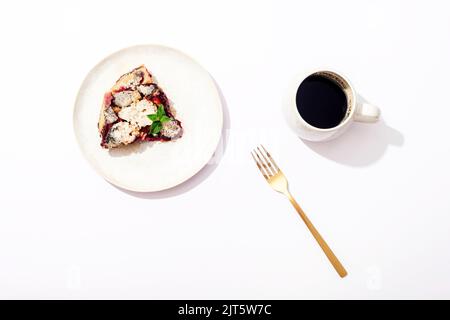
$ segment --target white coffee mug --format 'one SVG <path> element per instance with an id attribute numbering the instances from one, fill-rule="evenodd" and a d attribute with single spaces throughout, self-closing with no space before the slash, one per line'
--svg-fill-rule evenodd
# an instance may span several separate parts
<path id="1" fill-rule="evenodd" d="M 376 107 L 364 101 L 359 97 L 348 79 L 338 72 L 327 69 L 317 69 L 311 71 L 302 73 L 293 78 L 286 92 L 283 103 L 283 112 L 286 120 L 289 126 L 300 138 L 311 141 L 325 141 L 333 139 L 337 137 L 345 131 L 353 121 L 371 123 L 378 121 L 380 114 L 380 110 Z M 301 83 L 310 75 L 318 75 L 329 79 L 333 81 L 342 89 L 346 96 L 347 100 L 347 111 L 342 121 L 335 127 L 325 129 L 312 126 L 302 118 L 297 108 L 296 99 L 297 92 Z"/>

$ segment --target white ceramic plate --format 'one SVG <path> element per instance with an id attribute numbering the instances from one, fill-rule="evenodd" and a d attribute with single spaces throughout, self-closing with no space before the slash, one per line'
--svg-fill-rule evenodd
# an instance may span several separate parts
<path id="1" fill-rule="evenodd" d="M 158 191 L 173 187 L 189 179 L 208 163 L 220 141 L 223 123 L 223 114 L 220 96 L 216 86 L 209 73 L 190 57 L 174 49 L 157 45 L 142 45 L 124 49 L 109 56 L 92 69 L 85 79 L 79 91 L 74 108 L 74 130 L 83 154 L 98 173 L 111 183 L 125 189 L 142 192 Z M 100 147 L 100 139 L 97 127 L 98 118 L 104 93 L 109 90 L 118 78 L 141 64 L 145 65 L 171 101 L 176 111 L 176 116 L 182 123 L 184 131 L 183 136 L 175 141 L 165 142 L 152 142 L 136 143 L 124 148 L 106 150 Z"/>

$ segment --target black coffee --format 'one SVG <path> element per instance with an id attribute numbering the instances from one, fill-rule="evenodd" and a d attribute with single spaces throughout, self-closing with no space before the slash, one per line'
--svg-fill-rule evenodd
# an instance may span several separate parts
<path id="1" fill-rule="evenodd" d="M 315 127 L 324 129 L 328 128 L 332 128 L 340 124 L 347 112 L 347 100 L 346 95 L 336 82 L 324 76 L 318 75 L 311 75 L 304 80 L 299 86 L 296 97 L 296 103 L 297 109 L 301 116 L 306 122 Z"/>

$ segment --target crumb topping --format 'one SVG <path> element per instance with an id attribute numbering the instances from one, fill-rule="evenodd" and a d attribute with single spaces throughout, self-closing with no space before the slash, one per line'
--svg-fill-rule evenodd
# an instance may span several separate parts
<path id="1" fill-rule="evenodd" d="M 105 117 L 106 123 L 110 124 L 116 122 L 118 119 L 118 117 L 114 111 L 111 107 L 109 107 L 104 111 L 104 115 Z"/>
<path id="2" fill-rule="evenodd" d="M 156 113 L 156 106 L 151 102 L 145 99 L 144 99 L 136 103 L 132 103 L 130 106 L 122 108 L 122 109 L 119 113 L 120 118 L 127 121 L 136 126 L 140 128 L 146 126 L 151 125 L 152 121 L 146 116 L 148 115 Z"/>
<path id="3" fill-rule="evenodd" d="M 170 120 L 162 124 L 161 134 L 169 138 L 175 138 L 179 136 L 181 132 L 181 127 L 178 123 L 178 122 L 174 120 Z"/>
<path id="4" fill-rule="evenodd" d="M 139 92 L 145 96 L 151 95 L 155 89 L 155 87 L 152 83 L 151 85 L 139 85 L 137 89 L 138 89 Z"/>
<path id="5" fill-rule="evenodd" d="M 113 94 L 114 100 L 115 101 L 113 101 L 116 106 L 123 107 L 129 106 L 132 102 L 138 101 L 141 97 L 138 91 L 134 91 L 126 90 L 125 91 L 121 91 Z"/>
<path id="6" fill-rule="evenodd" d="M 106 138 L 106 143 L 107 147 L 115 147 L 121 144 L 128 144 L 132 142 L 136 139 L 138 132 L 134 126 L 127 122 L 122 121 L 117 123 L 112 126 Z"/>

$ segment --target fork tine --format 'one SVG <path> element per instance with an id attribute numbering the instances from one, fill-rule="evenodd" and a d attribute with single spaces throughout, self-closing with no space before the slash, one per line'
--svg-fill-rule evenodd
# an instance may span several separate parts
<path id="1" fill-rule="evenodd" d="M 258 146 L 257 148 L 258 150 L 261 155 L 264 159 L 265 161 L 268 165 L 268 166 L 271 170 L 273 174 L 276 174 L 278 171 L 279 170 L 272 165 L 272 164 L 261 149 Z"/>
<path id="2" fill-rule="evenodd" d="M 268 179 L 268 176 L 267 175 L 258 161 L 255 156 L 252 150 L 251 154 L 258 168 L 261 172 L 266 180 Z"/>
<path id="3" fill-rule="evenodd" d="M 269 170 L 269 166 L 267 165 L 266 161 L 261 158 L 259 154 L 258 150 L 254 149 L 254 153 L 255 153 L 257 158 L 258 158 L 260 164 L 262 165 L 266 172 L 269 177 L 273 176 L 275 174 L 271 171 L 273 170 Z"/>
<path id="4" fill-rule="evenodd" d="M 262 149 L 264 150 L 271 162 L 275 168 L 277 172 L 280 171 L 279 167 L 277 165 L 270 154 L 264 147 L 265 146 L 261 145 Z"/>

